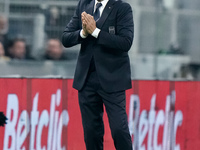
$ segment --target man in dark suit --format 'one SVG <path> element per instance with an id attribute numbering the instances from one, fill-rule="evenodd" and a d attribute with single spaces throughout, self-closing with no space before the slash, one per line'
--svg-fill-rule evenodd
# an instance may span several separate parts
<path id="1" fill-rule="evenodd" d="M 74 79 L 73 87 L 78 90 L 80 108 L 82 117 L 82 121 L 84 132 L 84 138 L 87 150 L 103 150 L 103 143 L 104 127 L 102 118 L 103 114 L 103 103 L 104 105 L 108 116 L 111 132 L 115 147 L 118 150 L 132 150 L 132 141 L 129 132 L 125 104 L 125 90 L 131 88 L 131 81 L 130 64 L 128 54 L 128 52 L 132 44 L 133 39 L 134 29 L 132 10 L 129 4 L 121 1 L 122 0 L 80 0 L 77 7 L 74 15 L 63 32 L 62 42 L 65 47 L 70 47 L 75 45 L 81 43 L 81 48 L 78 59 Z"/>

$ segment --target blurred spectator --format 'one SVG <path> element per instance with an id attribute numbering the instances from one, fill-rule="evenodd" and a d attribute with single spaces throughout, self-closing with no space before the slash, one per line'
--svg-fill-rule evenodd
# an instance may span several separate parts
<path id="1" fill-rule="evenodd" d="M 179 45 L 177 43 L 175 44 L 171 44 L 169 48 L 170 49 L 159 49 L 157 52 L 157 54 L 163 54 L 161 55 L 172 54 L 176 54 L 180 55 L 184 54 Z"/>
<path id="2" fill-rule="evenodd" d="M 183 52 L 180 47 L 177 43 L 173 44 L 170 45 L 169 54 L 183 54 Z"/>
<path id="3" fill-rule="evenodd" d="M 17 59 L 21 60 L 28 59 L 33 59 L 32 57 L 28 56 L 27 55 L 27 50 L 26 43 L 25 39 L 21 38 L 15 38 L 14 40 L 10 41 L 9 47 L 8 48 L 9 54 L 12 59 Z"/>
<path id="4" fill-rule="evenodd" d="M 2 43 L 0 41 L 0 60 L 10 60 L 10 58 L 6 56 L 5 55 L 5 51 Z"/>
<path id="5" fill-rule="evenodd" d="M 180 76 L 181 75 L 180 77 L 188 80 L 194 80 L 195 79 L 195 75 L 196 73 L 193 72 L 197 70 L 197 68 L 193 69 L 190 65 L 182 65 L 180 69 L 180 74 L 181 72 Z M 192 74 L 194 73 L 194 75 Z"/>
<path id="6" fill-rule="evenodd" d="M 8 34 L 7 36 L 8 28 L 8 20 L 5 16 L 1 15 L 0 16 L 0 42 L 3 44 L 6 55 L 7 55 L 8 40 Z"/>
<path id="7" fill-rule="evenodd" d="M 51 60 L 65 60 L 67 59 L 65 55 L 64 54 L 63 47 L 59 40 L 57 39 L 50 39 L 47 41 L 46 48 L 44 58 L 44 59 Z"/>
<path id="8" fill-rule="evenodd" d="M 60 17 L 59 10 L 57 7 L 54 6 L 50 8 L 49 16 L 48 21 L 49 25 L 54 26 L 55 26 L 59 25 L 59 21 Z"/>
<path id="9" fill-rule="evenodd" d="M 70 12 L 72 11 L 69 12 L 65 7 L 51 6 L 47 9 L 46 10 L 44 14 L 45 14 L 45 32 L 47 36 L 50 40 L 50 38 L 56 38 L 61 36 L 59 35 L 61 35 L 63 31 L 62 30 L 63 26 L 65 26 L 67 21 L 71 19 L 71 15 L 68 13 L 72 13 L 74 11 Z"/>
<path id="10" fill-rule="evenodd" d="M 45 30 L 47 34 L 48 37 L 51 38 L 56 38 L 54 37 L 58 36 L 58 29 L 60 25 L 61 21 L 60 14 L 60 9 L 59 11 L 58 7 L 54 6 L 52 7 L 50 7 L 46 13 L 46 17 Z"/>

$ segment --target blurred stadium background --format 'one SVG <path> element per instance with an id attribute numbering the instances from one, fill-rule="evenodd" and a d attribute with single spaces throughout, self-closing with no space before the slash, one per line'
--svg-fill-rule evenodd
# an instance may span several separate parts
<path id="1" fill-rule="evenodd" d="M 135 27 L 135 34 L 134 43 L 130 53 L 132 76 L 133 79 L 150 79 L 173 80 L 200 80 L 200 0 L 127 0 L 132 6 L 134 15 Z M 10 39 L 13 39 L 17 37 L 24 38 L 27 45 L 27 53 L 32 59 L 22 60 L 10 59 L 8 60 L 0 59 L 0 76 L 3 77 L 17 76 L 21 77 L 41 77 L 52 76 L 57 77 L 72 78 L 73 76 L 77 55 L 78 57 L 79 46 L 74 47 L 72 48 L 64 49 L 64 55 L 66 55 L 67 60 L 57 61 L 40 59 L 41 55 L 45 53 L 45 48 L 47 40 L 52 38 L 56 38 L 60 39 L 63 30 L 73 14 L 78 1 L 79 0 L 0 0 L 0 14 L 8 20 L 7 26 L 5 27 L 7 32 L 1 32 L 0 34 L 5 35 Z"/>

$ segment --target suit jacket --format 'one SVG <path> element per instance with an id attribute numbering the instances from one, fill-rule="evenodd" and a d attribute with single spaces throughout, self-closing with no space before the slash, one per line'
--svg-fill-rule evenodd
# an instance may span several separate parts
<path id="1" fill-rule="evenodd" d="M 134 27 L 132 11 L 131 6 L 127 3 L 123 2 L 120 0 L 109 0 L 102 14 L 100 19 L 96 23 L 97 28 L 101 29 L 98 38 L 95 38 L 90 35 L 85 39 L 80 38 L 80 32 L 82 28 L 81 13 L 84 11 L 92 15 L 94 10 L 94 6 L 95 0 L 80 0 L 77 7 L 74 15 L 71 20 L 67 25 L 63 33 L 62 38 L 62 42 L 65 47 L 70 47 L 81 43 L 81 49 L 79 53 L 74 79 L 73 87 L 78 90 L 81 90 L 85 82 L 88 72 L 92 56 L 94 58 L 95 66 L 99 81 L 103 89 L 107 92 L 115 92 L 125 90 L 131 88 L 131 80 L 130 63 L 129 59 L 128 52 L 131 47 L 133 39 L 134 31 Z"/>

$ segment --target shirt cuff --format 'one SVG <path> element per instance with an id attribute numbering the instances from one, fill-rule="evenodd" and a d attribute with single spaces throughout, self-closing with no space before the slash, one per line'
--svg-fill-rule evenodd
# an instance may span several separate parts
<path id="1" fill-rule="evenodd" d="M 83 34 L 83 28 L 80 32 L 81 39 L 82 38 L 84 39 L 88 37 L 84 35 Z"/>
<path id="2" fill-rule="evenodd" d="M 97 28 L 96 28 L 91 35 L 96 38 L 98 38 L 98 36 L 101 30 Z"/>

